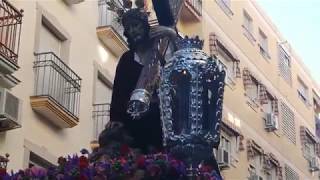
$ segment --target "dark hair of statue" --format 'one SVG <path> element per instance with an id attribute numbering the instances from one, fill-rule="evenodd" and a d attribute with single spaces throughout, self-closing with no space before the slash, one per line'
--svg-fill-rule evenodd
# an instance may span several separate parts
<path id="1" fill-rule="evenodd" d="M 121 21 L 124 28 L 124 35 L 127 39 L 128 45 L 130 50 L 134 50 L 135 49 L 135 45 L 133 41 L 128 34 L 127 30 L 126 32 L 126 27 L 132 20 L 136 20 L 142 23 L 146 34 L 145 33 L 144 39 L 148 39 L 149 37 L 150 26 L 148 20 L 148 14 L 139 8 L 133 8 L 135 9 L 131 9 L 124 14 Z"/>

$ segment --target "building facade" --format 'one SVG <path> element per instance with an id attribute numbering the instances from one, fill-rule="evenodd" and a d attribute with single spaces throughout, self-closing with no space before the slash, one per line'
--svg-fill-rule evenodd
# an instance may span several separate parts
<path id="1" fill-rule="evenodd" d="M 56 163 L 57 157 L 77 152 L 82 148 L 89 148 L 91 140 L 96 140 L 99 133 L 108 121 L 113 79 L 119 56 L 128 49 L 122 34 L 123 30 L 112 12 L 107 9 L 105 1 L 75 0 L 29 1 L 1 0 L 2 5 L 14 10 L 0 9 L 5 12 L 17 13 L 3 18 L 5 22 L 7 17 L 19 17 L 12 29 L 19 29 L 15 31 L 8 30 L 12 26 L 0 27 L 1 37 L 8 37 L 8 31 L 16 35 L 1 41 L 2 50 L 5 46 L 11 51 L 1 51 L 1 79 L 0 83 L 3 92 L 16 97 L 17 117 L 5 117 L 0 127 L 0 154 L 11 153 L 9 169 L 25 168 L 31 165 L 47 166 Z M 320 110 L 319 86 L 313 79 L 300 58 L 281 35 L 271 21 L 254 1 L 208 0 L 186 0 L 178 24 L 178 29 L 181 35 L 198 35 L 205 40 L 204 49 L 207 53 L 218 59 L 227 72 L 221 142 L 220 147 L 215 153 L 225 179 L 274 180 L 319 179 L 319 166 L 320 148 L 316 130 L 316 124 Z M 155 23 L 154 14 L 151 13 L 150 22 Z M 152 9 L 152 4 L 148 3 L 148 8 Z M 4 102 L 0 107 L 9 105 Z M 5 52 L 13 52 L 14 56 Z"/>

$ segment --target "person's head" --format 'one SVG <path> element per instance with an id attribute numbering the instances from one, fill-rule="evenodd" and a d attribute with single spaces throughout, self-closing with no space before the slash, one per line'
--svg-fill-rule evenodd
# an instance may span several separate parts
<path id="1" fill-rule="evenodd" d="M 148 21 L 148 17 L 147 13 L 144 12 L 139 9 L 131 9 L 124 14 L 122 18 L 122 24 L 124 28 L 124 34 L 126 37 L 128 41 L 130 48 L 131 49 L 135 47 L 138 44 L 142 42 L 148 38 L 149 36 L 150 27 Z"/>

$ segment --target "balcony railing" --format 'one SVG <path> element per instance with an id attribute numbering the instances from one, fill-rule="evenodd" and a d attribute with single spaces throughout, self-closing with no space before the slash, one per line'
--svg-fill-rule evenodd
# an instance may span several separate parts
<path id="1" fill-rule="evenodd" d="M 34 96 L 47 97 L 54 102 L 68 114 L 78 120 L 79 113 L 80 95 L 81 82 L 81 78 L 71 69 L 57 56 L 52 52 L 45 52 L 43 53 L 37 53 L 35 54 L 37 58 L 34 63 L 35 81 Z"/>
<path id="2" fill-rule="evenodd" d="M 202 15 L 202 0 L 186 0 L 186 4 L 187 3 L 193 8 L 196 13 L 200 16 Z"/>
<path id="3" fill-rule="evenodd" d="M 99 135 L 104 129 L 106 124 L 109 122 L 110 118 L 110 105 L 109 103 L 106 103 L 102 104 L 94 104 L 93 107 L 93 111 L 94 135 L 95 140 L 98 140 Z"/>
<path id="4" fill-rule="evenodd" d="M 123 40 L 124 41 L 126 40 L 125 36 L 123 34 L 124 30 L 119 19 L 116 13 L 108 9 L 106 2 L 110 1 L 108 0 L 99 0 L 98 4 L 99 14 L 99 20 L 98 25 L 99 27 L 108 26 L 113 28 L 114 30 Z"/>
<path id="5" fill-rule="evenodd" d="M 19 11 L 12 5 L 6 0 L 0 0 L 0 55 L 2 56 L 11 62 L 15 64 L 17 64 L 18 58 L 20 39 L 22 20 L 22 10 Z"/>

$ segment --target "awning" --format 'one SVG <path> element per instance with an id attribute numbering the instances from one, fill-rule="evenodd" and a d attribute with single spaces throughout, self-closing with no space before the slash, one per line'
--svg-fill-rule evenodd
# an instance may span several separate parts
<path id="1" fill-rule="evenodd" d="M 240 129 L 234 124 L 227 119 L 228 118 L 223 118 L 222 125 L 221 124 L 221 129 L 225 131 L 227 133 L 234 136 L 242 136 Z"/>
<path id="2" fill-rule="evenodd" d="M 256 143 L 253 139 L 248 139 L 247 142 L 247 151 L 248 159 L 252 159 L 256 156 L 258 155 L 262 156 L 264 153 L 264 151 L 261 146 Z"/>
<path id="3" fill-rule="evenodd" d="M 220 51 L 224 53 L 227 56 L 233 61 L 235 62 L 239 61 L 239 60 L 236 55 L 231 49 L 232 48 L 227 47 L 227 46 L 215 33 L 211 33 L 209 34 L 209 38 L 210 54 L 213 55 L 218 55 L 216 54 Z"/>

